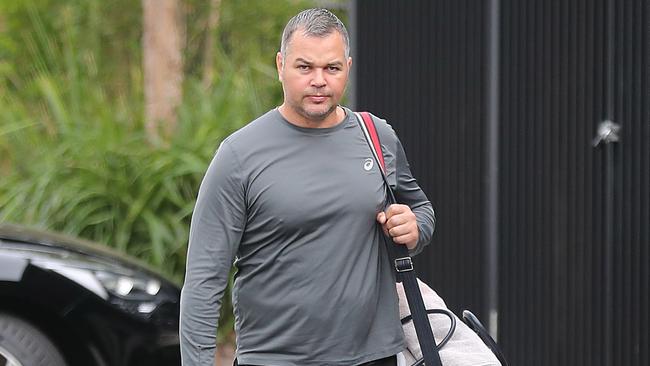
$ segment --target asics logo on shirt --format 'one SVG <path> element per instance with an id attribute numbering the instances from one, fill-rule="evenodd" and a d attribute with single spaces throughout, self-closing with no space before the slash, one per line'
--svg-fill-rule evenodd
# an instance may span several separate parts
<path id="1" fill-rule="evenodd" d="M 372 169 L 374 164 L 373 160 L 374 159 L 368 158 L 364 161 L 364 166 L 363 164 L 364 170 L 369 171 Z"/>

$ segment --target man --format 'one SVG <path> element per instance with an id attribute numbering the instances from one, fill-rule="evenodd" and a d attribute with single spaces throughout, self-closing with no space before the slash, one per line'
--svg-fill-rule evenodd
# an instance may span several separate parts
<path id="1" fill-rule="evenodd" d="M 431 205 L 411 175 L 402 147 L 390 126 L 380 119 L 376 120 L 388 171 L 388 178 L 402 204 L 385 208 L 386 193 L 378 166 L 368 161 L 372 153 L 352 112 L 338 104 L 344 92 L 352 63 L 347 31 L 338 18 L 325 9 L 309 9 L 295 16 L 286 26 L 276 61 L 279 78 L 284 90 L 284 102 L 227 138 L 222 142 L 202 182 L 192 220 L 185 281 L 181 303 L 181 349 L 184 366 L 210 366 L 214 365 L 215 333 L 221 300 L 234 258 L 237 270 L 232 291 L 237 339 L 237 360 L 240 365 L 289 366 L 358 365 L 395 365 L 395 355 L 404 349 L 393 270 L 389 262 L 382 230 L 400 245 L 406 245 L 415 255 L 429 242 L 433 231 L 434 217 Z"/>

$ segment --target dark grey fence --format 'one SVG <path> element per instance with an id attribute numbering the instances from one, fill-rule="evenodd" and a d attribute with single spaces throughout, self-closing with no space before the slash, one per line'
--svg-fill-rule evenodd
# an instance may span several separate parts
<path id="1" fill-rule="evenodd" d="M 415 174 L 436 208 L 439 226 L 432 247 L 417 260 L 419 274 L 441 293 L 453 309 L 471 308 L 489 324 L 488 306 L 498 305 L 498 339 L 513 365 L 650 365 L 650 301 L 650 47 L 650 1 L 633 0 L 509 0 L 493 1 L 473 0 L 403 1 L 357 0 L 353 11 L 355 100 L 357 109 L 369 110 L 389 119 L 403 140 Z M 607 119 L 621 126 L 616 143 L 614 131 L 597 146 L 593 143 L 600 125 Z M 490 13 L 497 5 L 497 43 L 490 43 Z M 490 147 L 496 147 L 497 166 L 490 158 Z M 498 126 L 498 134 L 489 140 L 490 126 Z M 490 280 L 490 270 L 496 263 L 497 277 Z M 489 59 L 489 50 L 497 50 L 497 57 Z M 491 299 L 489 288 L 499 289 Z M 489 173 L 496 168 L 496 181 Z M 489 60 L 498 60 L 492 69 Z M 497 191 L 489 189 L 497 181 Z M 496 232 L 496 241 L 488 239 Z"/>

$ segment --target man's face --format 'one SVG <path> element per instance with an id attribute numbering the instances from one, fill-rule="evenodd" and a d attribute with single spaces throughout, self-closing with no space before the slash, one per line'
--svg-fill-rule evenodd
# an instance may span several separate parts
<path id="1" fill-rule="evenodd" d="M 284 103 L 282 109 L 284 116 L 291 122 L 310 127 L 328 127 L 338 122 L 334 112 L 345 90 L 351 64 L 351 58 L 345 58 L 345 44 L 343 38 L 339 32 L 335 31 L 324 37 L 305 36 L 300 28 L 294 32 L 288 44 L 285 60 L 279 52 L 276 58 L 279 78 L 282 83 L 284 92 Z"/>

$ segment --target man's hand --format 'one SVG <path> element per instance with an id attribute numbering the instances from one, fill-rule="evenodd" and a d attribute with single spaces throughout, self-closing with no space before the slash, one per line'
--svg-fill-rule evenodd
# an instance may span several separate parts
<path id="1" fill-rule="evenodd" d="M 409 206 L 400 204 L 394 204 L 389 206 L 385 212 L 379 212 L 376 217 L 377 222 L 382 225 L 384 231 L 388 236 L 392 237 L 395 243 L 406 245 L 409 250 L 414 249 L 417 245 L 419 237 L 419 231 L 415 215 L 411 210 Z"/>

